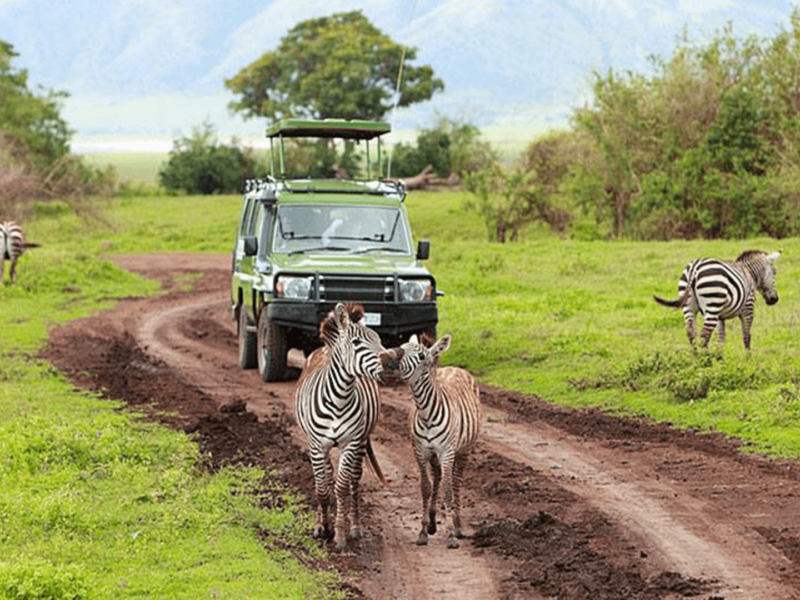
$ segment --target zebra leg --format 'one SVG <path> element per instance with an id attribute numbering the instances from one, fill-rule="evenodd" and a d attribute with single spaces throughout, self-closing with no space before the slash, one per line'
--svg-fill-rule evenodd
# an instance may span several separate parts
<path id="1" fill-rule="evenodd" d="M 332 468 L 329 455 L 323 450 L 318 448 L 316 449 L 310 449 L 311 462 L 314 474 L 315 484 L 316 507 L 315 524 L 312 535 L 316 538 L 325 538 L 329 534 L 330 528 L 328 513 L 330 501 L 330 496 L 332 476 Z"/>
<path id="2" fill-rule="evenodd" d="M 428 513 L 429 519 L 428 530 L 427 530 L 430 535 L 434 535 L 437 531 L 436 515 L 437 511 L 436 507 L 442 475 L 441 466 L 437 457 L 434 455 L 431 460 L 431 469 L 433 481 L 432 490 Z"/>
<path id="3" fill-rule="evenodd" d="M 13 257 L 10 262 L 10 282 L 15 284 L 16 280 L 16 272 L 17 260 Z"/>
<path id="4" fill-rule="evenodd" d="M 431 510 L 434 514 L 433 527 L 435 533 L 435 507 L 431 507 L 431 484 L 428 475 L 427 459 L 419 454 L 416 456 L 420 474 L 420 486 L 423 506 L 422 515 L 422 525 L 416 543 L 418 545 L 427 545 L 428 539 L 428 535 L 431 530 L 431 523 L 430 516 Z"/>
<path id="5" fill-rule="evenodd" d="M 744 347 L 744 348 L 749 351 L 751 342 L 751 334 L 750 332 L 753 320 L 753 312 L 748 313 L 746 312 L 739 316 L 740 317 Z"/>
<path id="6" fill-rule="evenodd" d="M 695 346 L 695 339 L 696 335 L 695 324 L 695 313 L 690 306 L 686 306 L 683 309 L 684 318 L 685 320 L 687 338 L 693 349 Z"/>
<path id="7" fill-rule="evenodd" d="M 351 445 L 340 449 L 338 466 L 334 488 L 336 503 L 336 512 L 334 524 L 334 539 L 337 549 L 345 549 L 347 544 L 346 532 L 347 526 L 347 503 L 349 499 L 352 504 L 356 501 L 349 496 L 352 488 L 352 479 L 357 461 L 360 465 L 363 458 L 363 451 L 359 454 L 359 448 Z"/>
<path id="8" fill-rule="evenodd" d="M 464 454 L 455 455 L 452 489 L 452 511 L 453 533 L 456 538 L 462 538 L 466 537 L 462 529 L 460 514 L 460 490 L 463 474 L 467 461 L 467 456 L 465 452 Z"/>
<path id="9" fill-rule="evenodd" d="M 718 343 L 718 348 L 720 352 L 723 347 L 726 337 L 726 329 L 725 320 L 720 319 L 717 327 Z"/>
<path id="10" fill-rule="evenodd" d="M 703 329 L 700 335 L 701 341 L 701 346 L 705 349 L 708 345 L 711 337 L 719 322 L 718 315 L 707 314 L 704 319 Z"/>
<path id="11" fill-rule="evenodd" d="M 453 549 L 458 548 L 460 544 L 455 534 L 455 511 L 453 511 L 453 486 L 455 463 L 454 457 L 450 456 L 442 466 L 442 476 L 444 487 L 443 496 L 444 504 L 447 510 L 451 511 L 453 515 L 453 524 L 448 529 L 447 549 Z"/>
<path id="12" fill-rule="evenodd" d="M 362 445 L 356 452 L 357 456 L 353 464 L 352 471 L 350 478 L 350 529 L 349 536 L 352 538 L 358 538 L 362 537 L 362 533 L 360 523 L 360 482 L 363 472 L 363 463 L 366 452 L 366 446 Z"/>

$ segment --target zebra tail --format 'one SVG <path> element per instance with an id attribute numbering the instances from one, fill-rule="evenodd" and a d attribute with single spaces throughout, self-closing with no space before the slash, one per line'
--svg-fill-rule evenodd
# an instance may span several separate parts
<path id="1" fill-rule="evenodd" d="M 380 467 L 377 460 L 376 456 L 372 447 L 370 439 L 368 437 L 366 446 L 367 454 L 369 460 L 369 464 L 373 472 L 377 478 L 384 487 L 388 486 L 388 483 L 384 476 Z"/>
<path id="2" fill-rule="evenodd" d="M 655 295 L 653 295 L 654 300 L 659 304 L 667 307 L 674 308 L 679 308 L 683 307 L 686 303 L 688 299 L 688 294 L 685 293 L 674 300 L 669 300 L 661 298 Z"/>
<path id="3" fill-rule="evenodd" d="M 26 250 L 28 248 L 36 248 L 41 247 L 41 244 L 37 243 L 29 242 L 25 242 L 24 246 L 25 246 Z"/>

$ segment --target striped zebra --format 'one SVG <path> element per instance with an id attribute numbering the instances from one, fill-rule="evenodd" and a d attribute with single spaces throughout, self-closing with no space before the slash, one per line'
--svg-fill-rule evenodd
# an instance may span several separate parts
<path id="1" fill-rule="evenodd" d="M 450 347 L 452 337 L 446 334 L 438 342 L 426 335 L 421 341 L 415 336 L 399 348 L 399 369 L 401 378 L 410 384 L 415 405 L 411 418 L 411 423 L 414 453 L 419 467 L 421 491 L 423 504 L 422 525 L 416 545 L 427 545 L 428 536 L 436 533 L 436 504 L 440 482 L 444 485 L 443 498 L 445 506 L 452 514 L 452 526 L 449 530 L 447 548 L 459 548 L 458 538 L 463 537 L 460 515 L 460 486 L 469 451 L 476 443 L 483 418 L 478 389 L 473 377 L 464 369 L 453 367 L 438 368 L 439 355 Z M 432 488 L 428 473 L 428 465 L 432 474 Z"/>
<path id="2" fill-rule="evenodd" d="M 359 487 L 365 453 L 381 483 L 386 484 L 372 450 L 369 436 L 376 424 L 380 408 L 380 399 L 378 386 L 384 366 L 392 366 L 393 356 L 385 351 L 377 334 L 363 324 L 364 308 L 360 305 L 339 303 L 320 324 L 320 336 L 325 344 L 308 357 L 297 387 L 295 399 L 295 419 L 308 438 L 309 453 L 315 479 L 316 507 L 315 537 L 326 537 L 329 533 L 328 508 L 333 485 L 336 503 L 334 540 L 338 549 L 346 548 L 346 502 L 349 496 L 350 537 L 357 538 L 361 535 L 359 513 Z M 330 453 L 333 447 L 339 447 L 338 466 L 334 477 Z"/>
<path id="3" fill-rule="evenodd" d="M 699 311 L 703 316 L 703 328 L 700 335 L 702 347 L 707 347 L 715 327 L 718 331 L 718 347 L 722 349 L 725 339 L 725 321 L 738 316 L 741 322 L 744 347 L 749 351 L 751 342 L 750 331 L 753 319 L 756 290 L 761 293 L 769 306 L 777 303 L 779 298 L 775 286 L 775 261 L 780 255 L 780 251 L 769 254 L 758 250 L 749 250 L 742 253 L 734 262 L 703 258 L 693 261 L 683 270 L 678 287 L 679 297 L 675 300 L 666 300 L 654 295 L 656 302 L 665 306 L 682 309 L 686 324 L 687 337 L 693 348 L 695 343 L 695 317 Z"/>
<path id="4" fill-rule="evenodd" d="M 4 282 L 5 261 L 10 259 L 10 283 L 16 282 L 16 272 L 17 262 L 27 248 L 40 246 L 38 244 L 30 243 L 25 241 L 23 230 L 17 222 L 13 221 L 0 222 L 0 281 Z"/>

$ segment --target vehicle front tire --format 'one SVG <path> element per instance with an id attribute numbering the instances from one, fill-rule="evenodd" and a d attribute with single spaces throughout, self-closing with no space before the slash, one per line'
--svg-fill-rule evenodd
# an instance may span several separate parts
<path id="1" fill-rule="evenodd" d="M 257 365 L 257 335 L 253 332 L 248 332 L 247 327 L 248 323 L 246 307 L 242 305 L 239 310 L 239 316 L 237 328 L 238 340 L 238 358 L 239 366 L 244 369 L 254 369 Z"/>
<path id="2" fill-rule="evenodd" d="M 285 331 L 281 326 L 277 325 L 270 320 L 265 306 L 259 317 L 257 339 L 257 359 L 259 375 L 264 382 L 280 381 L 286 378 L 287 372 L 287 367 L 286 363 L 288 348 Z"/>

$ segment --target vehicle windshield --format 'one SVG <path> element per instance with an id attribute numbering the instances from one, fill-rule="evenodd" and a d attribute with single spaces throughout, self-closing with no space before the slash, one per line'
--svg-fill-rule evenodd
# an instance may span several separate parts
<path id="1" fill-rule="evenodd" d="M 410 238 L 399 208 L 355 205 L 333 205 L 305 204 L 282 206 L 278 208 L 273 246 L 273 251 L 277 253 L 342 252 L 353 254 L 386 252 L 411 254 Z"/>

